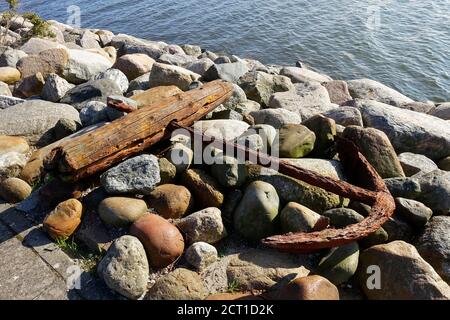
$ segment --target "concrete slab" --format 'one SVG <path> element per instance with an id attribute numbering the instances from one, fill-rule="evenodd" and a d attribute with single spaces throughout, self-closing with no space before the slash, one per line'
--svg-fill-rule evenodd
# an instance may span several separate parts
<path id="1" fill-rule="evenodd" d="M 41 294 L 54 283 L 58 282 L 62 285 L 65 285 L 64 281 L 58 277 L 48 265 L 37 255 L 31 250 L 23 246 L 17 238 L 13 237 L 1 243 L 0 246 L 0 299 L 20 299 L 33 299 Z"/>
<path id="2" fill-rule="evenodd" d="M 75 299 L 106 300 L 116 299 L 120 297 L 110 290 L 96 275 L 83 271 L 75 260 L 71 259 L 63 250 L 52 241 L 42 229 L 42 226 L 33 221 L 22 212 L 9 205 L 0 203 L 0 299 L 20 299 L 29 300 L 33 299 L 44 300 L 71 300 Z M 75 277 L 79 276 L 80 287 L 68 290 L 67 285 Z"/>

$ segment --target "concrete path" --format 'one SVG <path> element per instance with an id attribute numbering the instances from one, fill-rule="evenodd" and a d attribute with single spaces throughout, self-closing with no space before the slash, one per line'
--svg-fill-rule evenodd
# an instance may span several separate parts
<path id="1" fill-rule="evenodd" d="M 117 299 L 117 296 L 108 289 L 101 280 L 87 272 L 83 272 L 76 263 L 53 242 L 48 238 L 46 234 L 37 223 L 33 221 L 22 212 L 7 204 L 0 203 L 0 300 L 31 300 L 35 299 L 56 300 L 88 299 L 92 300 L 105 299 Z"/>

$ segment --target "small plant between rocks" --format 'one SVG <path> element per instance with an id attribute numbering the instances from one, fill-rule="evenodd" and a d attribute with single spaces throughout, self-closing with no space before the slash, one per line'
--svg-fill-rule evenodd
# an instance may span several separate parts
<path id="1" fill-rule="evenodd" d="M 45 20 L 40 17 L 38 13 L 32 12 L 19 13 L 20 1 L 18 0 L 5 0 L 8 6 L 8 10 L 2 13 L 0 19 L 0 26 L 4 26 L 0 31 L 0 46 L 3 46 L 7 44 L 8 32 L 12 24 L 17 23 L 22 24 L 17 29 L 23 30 L 20 43 L 25 43 L 29 39 L 33 37 L 42 38 L 53 38 L 57 35 L 50 29 L 50 24 Z M 25 24 L 28 22 L 32 24 L 32 28 L 26 28 Z"/>

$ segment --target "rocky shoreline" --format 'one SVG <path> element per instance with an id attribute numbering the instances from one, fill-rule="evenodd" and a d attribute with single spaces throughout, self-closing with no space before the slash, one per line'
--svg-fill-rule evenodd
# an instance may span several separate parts
<path id="1" fill-rule="evenodd" d="M 297 66 L 264 65 L 258 61 L 232 56 L 222 56 L 194 45 L 178 45 L 146 40 L 105 30 L 77 29 L 55 21 L 49 21 L 54 38 L 32 38 L 24 42 L 20 37 L 33 27 L 30 21 L 10 25 L 6 46 L 0 48 L 0 198 L 11 204 L 41 226 L 54 241 L 66 249 L 73 241 L 96 257 L 94 270 L 111 290 L 128 299 L 223 300 L 252 299 L 336 300 L 340 299 L 450 299 L 450 171 L 450 103 L 417 102 L 383 84 L 369 79 L 336 80 L 308 68 L 298 61 Z M 244 144 L 256 150 L 276 149 L 280 157 L 292 164 L 339 180 L 350 181 L 351 168 L 344 168 L 335 149 L 336 136 L 341 136 L 354 142 L 384 180 L 396 203 L 395 213 L 383 227 L 367 238 L 344 246 L 311 254 L 286 254 L 260 246 L 259 241 L 268 236 L 293 232 L 312 232 L 319 219 L 327 218 L 331 227 L 342 228 L 362 221 L 371 209 L 367 206 L 256 165 L 241 163 L 229 155 L 214 154 L 222 163 L 209 165 L 195 163 L 192 147 L 185 137 L 173 137 L 165 150 L 149 149 L 110 168 L 70 198 L 60 199 L 57 191 L 43 206 L 40 190 L 56 178 L 46 162 L 49 152 L 62 142 L 128 115 L 107 105 L 110 98 L 137 109 L 218 79 L 232 82 L 234 90 L 231 98 L 198 123 L 208 135 Z"/>

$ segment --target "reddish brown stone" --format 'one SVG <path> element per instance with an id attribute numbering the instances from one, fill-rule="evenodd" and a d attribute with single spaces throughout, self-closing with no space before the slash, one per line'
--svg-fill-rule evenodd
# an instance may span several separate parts
<path id="1" fill-rule="evenodd" d="M 278 290 L 274 295 L 274 299 L 279 300 L 339 300 L 339 292 L 336 286 L 329 281 L 325 278 L 317 275 L 310 276 L 297 278 L 292 281 L 285 286 Z"/>
<path id="2" fill-rule="evenodd" d="M 148 256 L 150 265 L 159 268 L 165 267 L 174 262 L 177 258 L 183 254 L 184 248 L 184 240 L 178 229 L 163 218 L 154 214 L 149 214 L 136 221 L 130 228 L 130 234 L 138 238 L 143 244 Z"/>
<path id="3" fill-rule="evenodd" d="M 51 73 L 55 73 L 61 75 L 69 60 L 69 56 L 67 50 L 63 48 L 55 48 L 51 49 L 45 50 L 36 55 L 31 55 L 23 58 L 19 60 L 17 64 L 17 68 L 21 73 L 22 79 L 27 77 L 32 76 L 37 73 L 41 73 L 44 78 Z"/>

